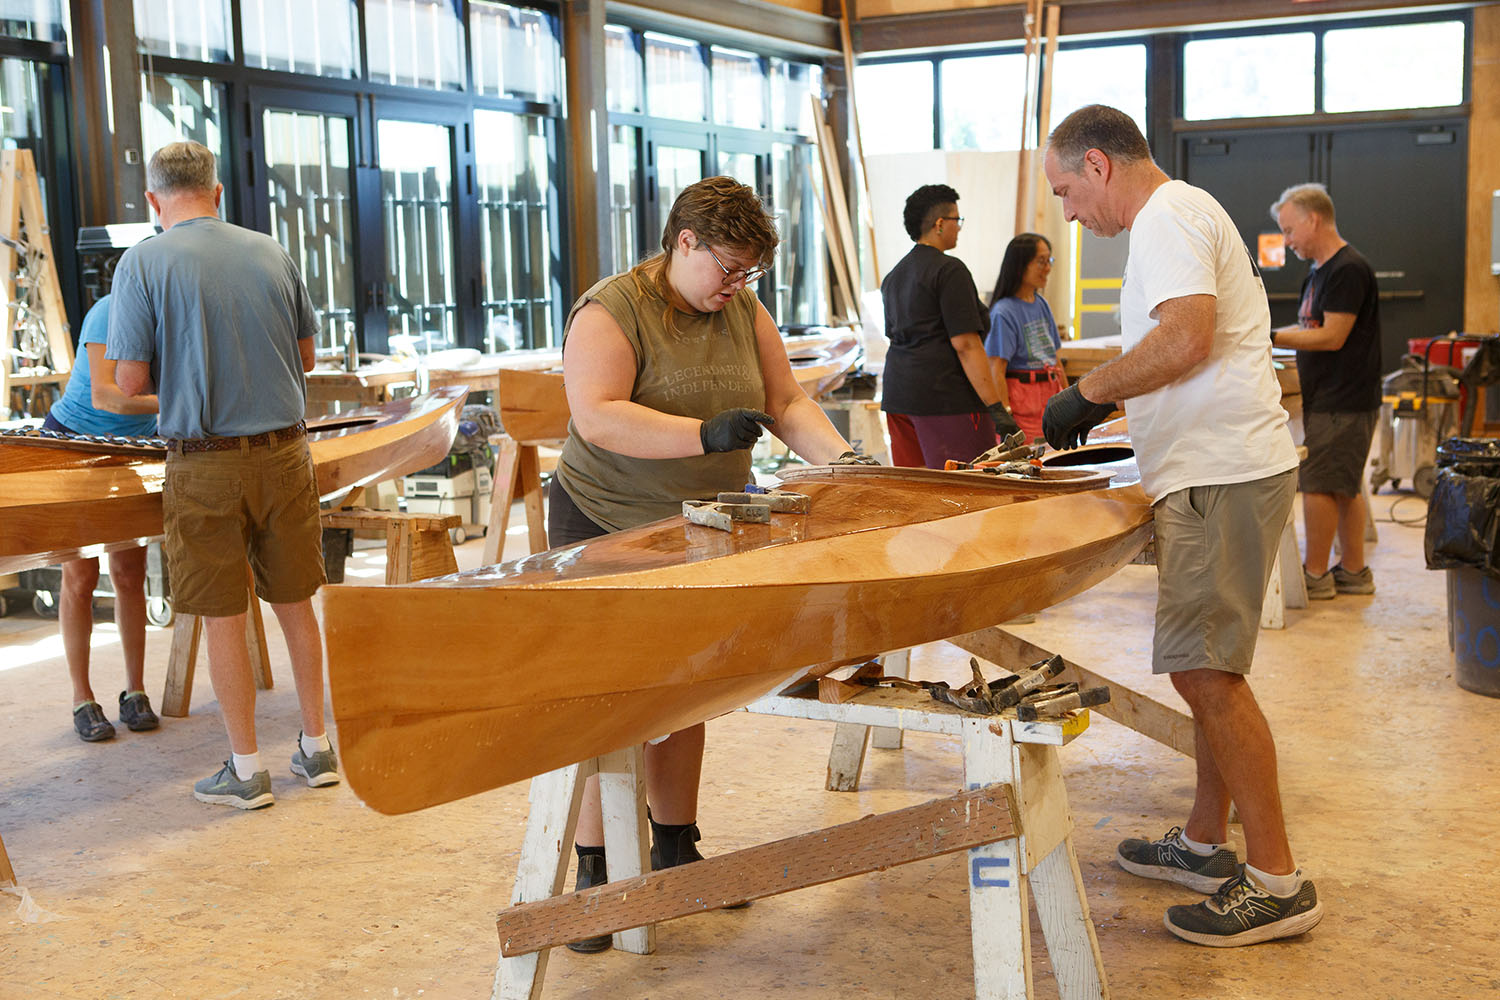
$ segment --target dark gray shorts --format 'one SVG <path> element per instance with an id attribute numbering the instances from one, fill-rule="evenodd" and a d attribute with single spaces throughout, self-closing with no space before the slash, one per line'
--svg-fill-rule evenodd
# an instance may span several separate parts
<path id="1" fill-rule="evenodd" d="M 1298 489 L 1305 493 L 1331 494 L 1352 497 L 1361 495 L 1363 474 L 1380 411 L 1372 410 L 1364 412 L 1305 412 L 1303 418 L 1307 456 L 1301 463 L 1298 479 Z"/>
<path id="2" fill-rule="evenodd" d="M 1239 484 L 1194 487 L 1170 493 L 1155 503 L 1155 539 L 1159 584 L 1153 648 L 1153 674 L 1207 668 L 1242 674 L 1249 672 L 1256 643 L 1265 590 L 1295 492 L 1294 469 L 1274 476 Z"/>

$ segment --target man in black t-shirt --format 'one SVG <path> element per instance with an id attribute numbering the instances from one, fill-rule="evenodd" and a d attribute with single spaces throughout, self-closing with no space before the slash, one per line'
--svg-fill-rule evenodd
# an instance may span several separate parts
<path id="1" fill-rule="evenodd" d="M 1304 570 L 1309 598 L 1331 599 L 1337 594 L 1374 594 L 1373 575 L 1364 558 L 1364 533 L 1368 515 L 1361 480 L 1381 405 L 1380 363 L 1381 343 L 1377 284 L 1368 260 L 1341 238 L 1335 223 L 1333 204 L 1322 184 L 1302 184 L 1287 189 L 1270 209 L 1290 250 L 1313 265 L 1303 283 L 1297 324 L 1272 330 L 1272 344 L 1296 349 L 1307 454 L 1299 472 L 1299 488 L 1303 493 L 1306 546 Z M 1328 563 L 1336 532 L 1342 561 L 1330 569 Z"/>
<path id="2" fill-rule="evenodd" d="M 982 340 L 990 321 L 966 265 L 946 252 L 955 248 L 962 220 L 957 211 L 958 192 L 946 185 L 923 185 L 906 200 L 903 222 L 916 245 L 886 276 L 881 285 L 889 347 L 883 373 L 882 408 L 887 415 L 893 465 L 942 469 L 947 458 L 967 462 L 995 445 L 997 435 L 1010 435 L 1019 429 L 995 386 Z"/>

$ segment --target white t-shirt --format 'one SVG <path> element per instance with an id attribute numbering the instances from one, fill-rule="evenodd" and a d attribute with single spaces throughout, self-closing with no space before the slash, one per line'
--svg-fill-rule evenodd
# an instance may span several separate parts
<path id="1" fill-rule="evenodd" d="M 1269 310 L 1263 283 L 1249 252 L 1224 209 L 1206 192 L 1175 179 L 1156 189 L 1133 221 L 1121 299 L 1122 341 L 1127 351 L 1159 324 L 1155 309 L 1164 301 L 1197 293 L 1216 296 L 1215 330 L 1209 357 L 1176 381 L 1124 403 L 1143 487 L 1154 499 L 1194 486 L 1249 482 L 1296 468 L 1298 462 L 1270 357 Z"/>

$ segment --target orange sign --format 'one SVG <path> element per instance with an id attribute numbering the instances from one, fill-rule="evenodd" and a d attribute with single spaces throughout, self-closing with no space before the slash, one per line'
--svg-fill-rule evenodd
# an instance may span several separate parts
<path id="1" fill-rule="evenodd" d="M 1282 268 L 1285 264 L 1285 248 L 1283 235 L 1279 233 L 1260 233 L 1258 237 L 1258 263 L 1261 268 Z"/>

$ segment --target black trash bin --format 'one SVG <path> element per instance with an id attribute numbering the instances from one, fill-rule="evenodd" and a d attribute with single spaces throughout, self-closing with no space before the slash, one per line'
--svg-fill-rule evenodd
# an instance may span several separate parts
<path id="1" fill-rule="evenodd" d="M 1496 545 L 1500 527 L 1500 439 L 1450 438 L 1438 447 L 1438 478 L 1429 502 L 1424 545 L 1427 567 L 1447 570 L 1450 647 L 1454 657 L 1456 682 L 1466 690 L 1500 698 L 1500 545 Z"/>

